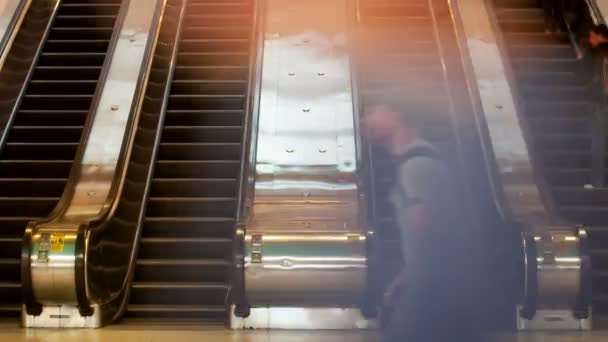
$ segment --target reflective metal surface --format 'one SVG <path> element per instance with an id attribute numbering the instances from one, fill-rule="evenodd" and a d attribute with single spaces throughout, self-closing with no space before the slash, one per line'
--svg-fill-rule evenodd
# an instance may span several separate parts
<path id="1" fill-rule="evenodd" d="M 579 292 L 580 283 L 581 260 L 578 245 L 578 237 L 569 232 L 552 232 L 545 236 L 539 236 L 535 237 L 537 244 L 537 261 L 538 265 L 537 270 L 539 294 L 538 299 L 540 309 L 544 306 L 556 307 L 560 306 L 569 307 L 573 307 L 576 303 L 576 298 Z"/>
<path id="2" fill-rule="evenodd" d="M 588 1 L 591 5 L 595 5 L 593 7 L 597 8 L 599 13 L 596 13 L 602 17 L 598 20 L 600 24 L 601 23 L 604 22 L 602 23 L 608 22 L 608 0 L 588 0 Z"/>
<path id="3" fill-rule="evenodd" d="M 246 224 L 245 282 L 249 301 L 252 306 L 267 305 L 352 305 L 359 299 L 365 286 L 366 262 L 365 239 L 363 216 L 359 209 L 359 191 L 350 62 L 347 50 L 348 0 L 313 0 L 302 2 L 283 0 L 267 0 L 265 4 L 265 28 L 262 77 L 257 134 L 256 155 L 255 194 L 251 218 Z M 275 295 L 279 288 L 283 296 Z"/>
<path id="4" fill-rule="evenodd" d="M 592 328 L 590 316 L 583 318 L 575 317 L 574 310 L 581 300 L 582 283 L 588 275 L 583 273 L 583 263 L 581 245 L 581 239 L 587 239 L 587 233 L 581 228 L 574 234 L 568 231 L 554 231 L 533 237 L 534 245 L 524 244 L 524 251 L 528 256 L 527 249 L 532 247 L 535 252 L 535 260 L 526 259 L 526 266 L 532 265 L 532 267 L 526 267 L 526 278 L 534 277 L 533 282 L 527 281 L 527 284 L 537 284 L 535 289 L 526 288 L 525 297 L 533 296 L 532 302 L 527 305 L 534 305 L 534 316 L 531 320 L 523 318 L 518 310 L 518 326 L 520 330 L 553 329 L 578 329 L 584 330 Z"/>
<path id="5" fill-rule="evenodd" d="M 159 20 L 160 6 L 166 3 L 162 0 L 131 0 L 123 3 L 121 10 L 122 22 L 115 40 L 114 49 L 110 51 L 93 106 L 92 121 L 88 122 L 87 131 L 65 192 L 59 205 L 47 221 L 32 227 L 33 235 L 31 258 L 32 287 L 37 302 L 46 305 L 77 305 L 75 265 L 76 255 L 75 241 L 81 226 L 97 218 L 110 208 L 117 183 L 121 179 L 116 173 L 126 144 L 130 143 L 131 136 L 125 133 L 130 130 L 133 121 L 132 114 L 137 112 L 140 104 L 139 88 L 145 81 L 141 75 L 147 75 L 149 51 L 157 35 L 153 29 Z M 62 249 L 51 247 L 46 254 L 38 252 L 46 247 L 47 240 L 61 235 L 65 241 Z"/>
<path id="6" fill-rule="evenodd" d="M 6 58 L 5 53 L 10 47 L 22 20 L 22 16 L 27 10 L 31 4 L 31 0 L 3 0 L 0 4 L 0 71 Z"/>
<path id="7" fill-rule="evenodd" d="M 230 319 L 230 329 L 278 329 L 301 330 L 342 330 L 365 329 L 373 329 L 377 326 L 375 321 L 365 319 L 359 310 L 346 308 L 322 308 L 300 307 L 275 307 L 271 308 L 255 308 L 251 310 L 251 315 L 246 318 L 239 318 L 234 315 L 234 309 Z"/>
<path id="8" fill-rule="evenodd" d="M 45 306 L 41 314 L 38 316 L 29 315 L 25 314 L 25 309 L 22 310 L 22 326 L 25 328 L 97 328 L 102 325 L 101 318 L 101 310 L 95 305 L 93 315 L 84 317 L 80 315 L 77 307 L 63 305 L 61 306 Z"/>
<path id="9" fill-rule="evenodd" d="M 519 105 L 515 91 L 512 86 L 514 80 L 507 61 L 501 53 L 503 43 L 493 26 L 496 21 L 491 6 L 487 4 L 487 0 L 473 0 L 453 2 L 454 11 L 460 15 L 467 49 L 471 62 L 470 69 L 476 82 L 473 86 L 477 88 L 471 93 L 478 93 L 481 106 L 480 111 L 484 121 L 477 123 L 481 126 L 487 125 L 491 146 L 486 146 L 488 150 L 485 158 L 490 162 L 495 159 L 500 182 L 495 185 L 495 191 L 501 198 L 499 204 L 504 211 L 504 215 L 539 231 L 563 228 L 567 226 L 554 212 L 551 196 L 547 192 L 544 180 L 537 172 L 531 153 L 532 149 L 527 128 L 519 116 Z"/>

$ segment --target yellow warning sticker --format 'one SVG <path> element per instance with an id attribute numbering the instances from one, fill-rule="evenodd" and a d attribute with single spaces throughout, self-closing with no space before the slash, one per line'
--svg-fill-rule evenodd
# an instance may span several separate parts
<path id="1" fill-rule="evenodd" d="M 52 234 L 51 237 L 51 252 L 56 253 L 60 253 L 64 251 L 65 238 L 65 234 Z"/>

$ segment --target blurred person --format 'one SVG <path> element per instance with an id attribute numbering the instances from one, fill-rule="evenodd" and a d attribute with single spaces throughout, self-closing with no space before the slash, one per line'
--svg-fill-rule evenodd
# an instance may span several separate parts
<path id="1" fill-rule="evenodd" d="M 465 244 L 467 235 L 463 228 L 463 210 L 458 208 L 462 200 L 458 195 L 448 166 L 441 158 L 437 148 L 427 141 L 419 137 L 416 130 L 402 113 L 397 110 L 398 106 L 389 104 L 390 100 L 372 106 L 366 111 L 362 120 L 362 133 L 366 139 L 386 150 L 395 161 L 396 173 L 395 182 L 390 198 L 398 218 L 402 254 L 406 265 L 388 287 L 384 296 L 385 305 L 390 307 L 390 315 L 384 329 L 383 338 L 385 342 L 402 341 L 422 342 L 429 341 L 472 342 L 480 340 L 474 328 L 471 307 L 481 304 L 472 302 L 468 257 L 471 252 Z"/>
<path id="2" fill-rule="evenodd" d="M 563 0 L 542 0 L 542 3 L 544 12 L 546 28 L 546 32 L 548 33 L 559 32 L 560 28 L 561 17 L 564 6 Z"/>
<path id="3" fill-rule="evenodd" d="M 608 28 L 605 24 L 594 26 L 590 31 L 588 37 L 588 43 L 590 50 L 590 55 L 593 60 L 591 74 L 592 72 L 592 82 L 591 86 L 595 95 L 597 104 L 605 104 L 608 93 Z"/>
<path id="4" fill-rule="evenodd" d="M 594 26 L 590 32 L 589 31 L 588 42 L 592 49 L 604 49 L 607 47 L 608 39 L 608 27 L 604 24 Z"/>

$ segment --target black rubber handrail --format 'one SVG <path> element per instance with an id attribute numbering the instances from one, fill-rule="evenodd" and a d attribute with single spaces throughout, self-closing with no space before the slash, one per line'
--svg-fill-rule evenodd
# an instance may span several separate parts
<path id="1" fill-rule="evenodd" d="M 142 92 L 137 92 L 141 99 L 140 105 L 134 104 L 133 110 L 140 109 L 137 113 L 132 113 L 133 119 L 129 126 L 121 154 L 122 158 L 114 182 L 115 187 L 112 205 L 103 215 L 88 224 L 87 231 L 89 235 L 88 240 L 87 263 L 83 265 L 82 272 L 87 274 L 87 285 L 92 295 L 92 299 L 103 306 L 103 322 L 111 322 L 120 318 L 126 310 L 132 280 L 135 268 L 139 244 L 156 157 L 158 153 L 169 97 L 171 82 L 175 70 L 179 43 L 188 0 L 167 0 L 162 16 L 157 14 L 156 26 L 151 32 L 157 32 L 155 48 L 149 50 L 147 75 L 142 75 Z M 147 119 L 156 120 L 155 126 L 146 127 Z"/>
<path id="2" fill-rule="evenodd" d="M 17 24 L 18 24 L 22 17 L 22 13 L 26 8 L 26 6 L 33 0 L 21 0 L 15 9 L 15 14 L 9 23 L 6 28 L 6 34 L 0 42 L 0 56 L 2 56 L 6 48 L 11 44 L 14 39 L 16 35 L 14 34 L 13 30 L 17 28 Z"/>
<path id="3" fill-rule="evenodd" d="M 523 270 L 524 286 L 520 301 L 522 306 L 520 312 L 520 316 L 528 320 L 532 320 L 537 312 L 538 302 L 538 278 L 537 274 L 538 270 L 537 253 L 537 248 L 536 241 L 533 234 L 523 233 L 522 236 L 524 265 Z"/>
<path id="4" fill-rule="evenodd" d="M 21 28 L 14 38 L 6 57 L 5 62 L 0 73 L 0 155 L 3 150 L 14 121 L 25 95 L 26 89 L 33 75 L 44 45 L 49 35 L 62 0 L 52 0 L 45 6 L 30 6 L 25 14 Z M 36 31 L 30 28 L 36 26 Z"/>
<path id="5" fill-rule="evenodd" d="M 265 1 L 253 0 L 254 11 L 253 16 L 253 27 L 250 39 L 249 81 L 248 88 L 248 93 L 242 130 L 239 181 L 237 196 L 237 206 L 235 232 L 233 243 L 232 276 L 230 289 L 227 299 L 227 304 L 236 305 L 235 314 L 240 317 L 245 317 L 249 315 L 249 307 L 246 296 L 244 269 L 245 248 L 244 243 L 246 227 L 250 215 L 249 206 L 254 195 L 253 178 L 255 174 L 255 163 L 257 132 L 257 126 L 259 107 L 259 95 L 261 87 L 262 60 L 263 54 L 263 26 L 265 9 L 264 8 Z"/>

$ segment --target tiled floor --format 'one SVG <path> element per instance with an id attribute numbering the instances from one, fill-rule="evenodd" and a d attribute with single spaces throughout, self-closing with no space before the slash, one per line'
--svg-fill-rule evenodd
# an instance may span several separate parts
<path id="1" fill-rule="evenodd" d="M 233 332 L 219 328 L 201 327 L 193 324 L 173 325 L 161 325 L 133 323 L 113 326 L 97 330 L 55 330 L 35 329 L 25 330 L 18 328 L 16 324 L 10 323 L 0 324 L 0 342 L 19 342 L 23 341 L 34 342 L 162 342 L 200 342 L 204 341 L 217 342 L 376 342 L 380 340 L 373 332 L 365 332 L 275 331 L 249 331 Z M 608 331 L 598 331 L 592 333 L 582 334 L 574 333 L 530 334 L 509 335 L 487 342 L 591 342 L 608 341 Z"/>

